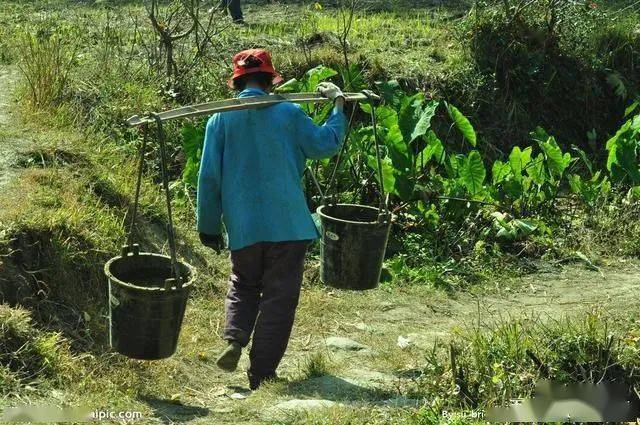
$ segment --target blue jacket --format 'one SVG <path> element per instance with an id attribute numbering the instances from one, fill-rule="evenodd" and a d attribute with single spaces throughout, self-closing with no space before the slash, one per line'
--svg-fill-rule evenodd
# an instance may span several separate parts
<path id="1" fill-rule="evenodd" d="M 197 226 L 199 232 L 211 235 L 221 235 L 221 224 L 223 220 L 229 239 L 229 250 L 237 250 L 255 243 L 315 239 L 318 234 L 307 205 L 301 182 L 307 159 L 318 159 L 330 157 L 337 153 L 343 141 L 346 129 L 346 118 L 342 112 L 334 110 L 324 125 L 316 126 L 300 106 L 290 103 L 281 103 L 266 108 L 234 111 L 215 114 L 208 120 L 199 174 L 197 200 Z M 263 91 L 256 89 L 245 89 L 238 97 L 265 95 Z"/>

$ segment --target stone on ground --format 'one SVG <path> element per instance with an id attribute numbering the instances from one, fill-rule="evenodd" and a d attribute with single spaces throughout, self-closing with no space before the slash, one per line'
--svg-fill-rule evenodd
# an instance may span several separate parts
<path id="1" fill-rule="evenodd" d="M 377 371 L 362 369 L 353 369 L 348 372 L 348 377 L 349 381 L 362 387 L 370 389 L 373 388 L 378 388 L 389 384 L 399 380 L 397 377 Z"/>
<path id="2" fill-rule="evenodd" d="M 382 401 L 381 405 L 398 408 L 403 408 L 416 407 L 420 406 L 424 401 L 417 399 L 408 398 L 404 396 L 400 396 L 395 398 L 389 399 Z"/>
<path id="3" fill-rule="evenodd" d="M 333 407 L 340 404 L 330 400 L 320 399 L 292 399 L 294 400 L 283 401 L 265 410 L 263 416 L 267 419 L 272 419 L 294 413 L 299 412 L 306 412 Z"/>
<path id="4" fill-rule="evenodd" d="M 345 337 L 328 337 L 325 341 L 327 347 L 332 349 L 348 351 L 359 351 L 364 350 L 369 348 L 353 340 Z"/>

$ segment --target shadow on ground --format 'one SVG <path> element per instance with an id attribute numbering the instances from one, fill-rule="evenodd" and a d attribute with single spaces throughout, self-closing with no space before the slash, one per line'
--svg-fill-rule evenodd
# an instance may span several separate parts
<path id="1" fill-rule="evenodd" d="M 347 378 L 341 378 L 330 374 L 299 381 L 293 381 L 288 384 L 284 391 L 285 394 L 298 398 L 303 397 L 316 398 L 340 402 L 369 401 L 375 401 L 389 398 L 393 396 L 391 392 L 378 388 L 369 386 Z"/>
<path id="2" fill-rule="evenodd" d="M 186 405 L 182 403 L 171 400 L 163 399 L 152 396 L 143 396 L 138 399 L 152 408 L 155 416 L 161 420 L 162 422 L 167 424 L 179 422 L 186 422 L 199 417 L 204 417 L 210 415 L 210 410 L 206 408 Z"/>

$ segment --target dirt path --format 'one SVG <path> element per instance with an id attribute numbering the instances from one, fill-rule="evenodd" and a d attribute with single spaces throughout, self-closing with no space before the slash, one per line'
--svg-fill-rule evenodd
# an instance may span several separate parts
<path id="1" fill-rule="evenodd" d="M 479 320 L 488 326 L 493 320 L 537 316 L 545 320 L 559 319 L 598 309 L 605 315 L 627 315 L 640 311 L 640 262 L 615 262 L 598 271 L 591 271 L 578 264 L 543 273 L 497 282 L 496 287 L 477 295 L 463 291 L 453 296 L 419 287 L 381 289 L 365 292 L 332 291 L 322 288 L 310 288 L 304 291 L 288 353 L 279 371 L 289 382 L 283 385 L 261 390 L 245 398 L 235 398 L 246 380 L 243 372 L 248 364 L 245 354 L 238 372 L 227 375 L 216 370 L 212 361 L 188 362 L 188 368 L 176 357 L 176 366 L 194 392 L 194 397 L 184 393 L 184 405 L 209 409 L 203 417 L 188 419 L 190 423 L 206 423 L 214 418 L 216 423 L 237 422 L 272 422 L 279 411 L 273 407 L 279 405 L 288 412 L 322 407 L 325 401 L 351 407 L 402 405 L 416 402 L 397 396 L 397 389 L 408 383 L 413 372 L 424 366 L 424 355 L 437 339 L 447 340 L 455 330 L 474 325 Z M 316 353 L 323 353 L 330 363 L 329 371 L 324 375 L 302 379 L 300 375 L 306 364 Z M 197 326 L 198 318 L 208 314 L 221 315 L 221 311 L 195 302 L 186 317 L 186 325 Z M 163 412 L 167 417 L 179 420 L 179 414 L 167 403 Z M 223 345 L 213 340 L 212 355 Z M 398 346 L 399 336 L 408 342 L 405 347 Z M 320 400 L 316 402 L 300 402 L 295 400 Z M 192 341 L 183 341 L 185 350 Z M 191 339 L 198 330 L 190 329 Z"/>
<path id="2" fill-rule="evenodd" d="M 18 79 L 18 73 L 15 68 L 4 65 L 0 65 L 0 189 L 18 174 L 19 170 L 12 167 L 16 160 L 17 152 L 25 145 L 25 141 L 19 137 L 14 126 L 19 121 L 13 116 L 12 107 L 15 86 Z"/>

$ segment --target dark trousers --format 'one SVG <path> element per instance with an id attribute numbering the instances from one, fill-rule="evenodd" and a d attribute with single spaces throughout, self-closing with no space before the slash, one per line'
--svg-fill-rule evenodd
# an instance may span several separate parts
<path id="1" fill-rule="evenodd" d="M 253 331 L 252 346 L 250 352 L 250 362 L 249 375 L 260 378 L 273 376 L 286 350 L 293 324 L 302 282 L 305 254 L 310 241 L 291 241 L 289 242 L 261 242 L 239 250 L 231 251 L 232 272 L 228 291 L 225 302 L 226 320 L 224 335 L 225 340 L 238 342 L 241 346 L 246 346 Z"/>
<path id="2" fill-rule="evenodd" d="M 219 8 L 223 10 L 228 10 L 229 14 L 234 21 L 243 21 L 243 14 L 241 8 L 241 0 L 220 0 Z"/>

